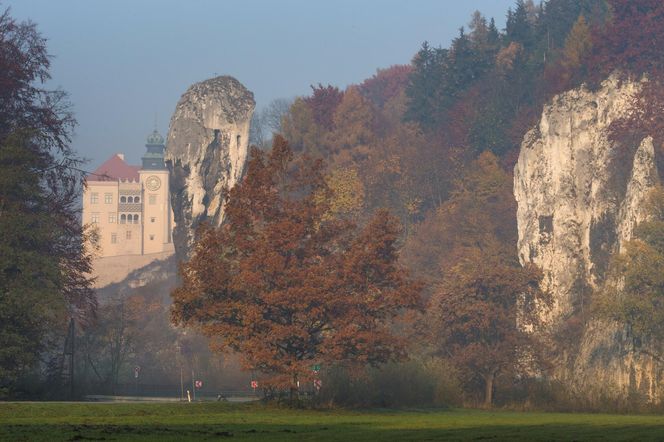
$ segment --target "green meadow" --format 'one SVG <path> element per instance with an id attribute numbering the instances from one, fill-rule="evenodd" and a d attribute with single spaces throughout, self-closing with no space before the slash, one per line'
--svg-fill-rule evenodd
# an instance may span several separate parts
<path id="1" fill-rule="evenodd" d="M 251 404 L 199 403 L 190 404 L 180 403 L 0 403 L 0 441 L 140 440 L 149 441 L 216 440 L 221 439 L 275 441 L 289 440 L 306 441 L 394 441 L 471 440 L 548 441 L 555 440 L 650 441 L 664 440 L 664 416 L 652 415 L 621 415 L 462 410 L 366 410 L 358 411 L 336 410 L 298 410 Z"/>

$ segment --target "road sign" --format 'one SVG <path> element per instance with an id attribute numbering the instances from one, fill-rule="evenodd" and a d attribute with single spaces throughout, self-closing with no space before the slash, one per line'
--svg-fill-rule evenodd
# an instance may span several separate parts
<path id="1" fill-rule="evenodd" d="M 199 389 L 202 388 L 203 384 L 204 383 L 200 380 L 196 380 L 195 383 L 195 387 Z"/>
<path id="2" fill-rule="evenodd" d="M 134 374 L 135 378 L 138 378 L 139 376 L 140 371 L 141 367 L 139 366 L 135 366 L 134 369 Z"/>
<path id="3" fill-rule="evenodd" d="M 314 364 L 316 365 L 312 365 L 312 371 L 316 372 L 320 371 L 321 367 L 319 364 Z"/>
<path id="4" fill-rule="evenodd" d="M 320 379 L 315 379 L 313 382 L 314 387 L 317 391 L 321 389 L 322 383 Z"/>
<path id="5" fill-rule="evenodd" d="M 255 389 L 258 388 L 258 384 L 257 381 L 253 380 L 251 382 L 251 388 Z"/>

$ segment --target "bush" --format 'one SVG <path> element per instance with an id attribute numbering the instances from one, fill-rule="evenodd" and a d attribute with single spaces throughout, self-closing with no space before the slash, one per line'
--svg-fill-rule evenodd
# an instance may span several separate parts
<path id="1" fill-rule="evenodd" d="M 377 368 L 367 367 L 358 371 L 352 371 L 343 367 L 332 367 L 323 373 L 321 377 L 323 386 L 316 399 L 317 403 L 331 406 L 360 407 L 439 407 L 461 405 L 461 391 L 457 378 L 456 370 L 443 359 L 428 359 L 426 360 L 415 360 L 399 363 L 389 363 Z"/>

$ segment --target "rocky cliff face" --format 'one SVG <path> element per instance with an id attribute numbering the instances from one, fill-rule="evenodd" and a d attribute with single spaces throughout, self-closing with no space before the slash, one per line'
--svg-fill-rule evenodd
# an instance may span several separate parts
<path id="1" fill-rule="evenodd" d="M 180 98 L 170 123 L 165 156 L 170 172 L 170 191 L 176 226 L 173 233 L 176 254 L 179 260 L 186 259 L 192 247 L 196 228 L 202 221 L 208 221 L 214 225 L 219 225 L 223 219 L 222 191 L 233 187 L 241 177 L 247 157 L 250 121 L 255 107 L 254 95 L 233 77 L 221 76 L 192 85 Z"/>
<path id="2" fill-rule="evenodd" d="M 650 137 L 635 142 L 633 146 L 619 146 L 609 140 L 609 125 L 628 111 L 630 97 L 640 88 L 637 82 L 621 82 L 612 77 L 596 92 L 583 88 L 567 92 L 556 97 L 545 107 L 539 124 L 526 135 L 515 170 L 514 192 L 518 205 L 518 252 L 522 263 L 532 262 L 544 269 L 546 286 L 554 294 L 555 306 L 550 318 L 552 324 L 561 323 L 588 307 L 590 293 L 602 284 L 611 254 L 630 238 L 635 225 L 645 218 L 644 202 L 650 189 L 659 181 L 655 164 L 653 144 Z M 580 336 L 576 354 L 563 356 L 565 368 L 558 373 L 580 388 L 610 385 L 623 392 L 636 387 L 643 389 L 642 373 L 653 370 L 651 361 L 632 355 L 629 336 L 624 330 L 604 324 L 592 324 Z"/>

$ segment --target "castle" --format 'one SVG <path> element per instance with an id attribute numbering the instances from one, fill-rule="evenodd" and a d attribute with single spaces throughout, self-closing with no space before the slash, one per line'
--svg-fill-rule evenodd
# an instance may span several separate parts
<path id="1" fill-rule="evenodd" d="M 148 136 L 146 145 L 147 151 L 142 158 L 142 165 L 136 166 L 126 164 L 123 154 L 119 153 L 113 156 L 86 177 L 87 186 L 84 190 L 82 220 L 83 224 L 90 224 L 95 227 L 98 237 L 99 250 L 96 254 L 99 259 L 114 257 L 146 256 L 146 259 L 125 259 L 128 270 L 150 260 L 148 255 L 173 253 L 172 233 L 173 219 L 169 194 L 169 174 L 164 162 L 164 139 L 156 130 Z M 94 265 L 100 271 L 101 265 Z"/>

